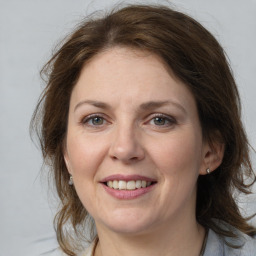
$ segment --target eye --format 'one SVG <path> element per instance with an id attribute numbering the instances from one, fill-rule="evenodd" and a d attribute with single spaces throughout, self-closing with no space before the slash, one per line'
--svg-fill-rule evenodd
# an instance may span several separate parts
<path id="1" fill-rule="evenodd" d="M 165 119 L 167 118 L 159 117 L 155 117 L 153 120 L 154 124 L 157 125 L 164 125 L 169 121 Z"/>
<path id="2" fill-rule="evenodd" d="M 101 117 L 92 117 L 94 118 L 90 118 L 92 119 L 90 120 L 93 125 L 102 125 L 104 123 L 104 119 Z"/>
<path id="3" fill-rule="evenodd" d="M 161 114 L 156 114 L 149 122 L 151 125 L 158 126 L 168 127 L 171 126 L 176 123 L 176 120 L 173 118 L 172 117 Z"/>
<path id="4" fill-rule="evenodd" d="M 93 126 L 101 126 L 105 124 L 106 122 L 106 121 L 102 116 L 98 115 L 90 115 L 86 117 L 82 120 L 82 124 L 84 125 Z"/>

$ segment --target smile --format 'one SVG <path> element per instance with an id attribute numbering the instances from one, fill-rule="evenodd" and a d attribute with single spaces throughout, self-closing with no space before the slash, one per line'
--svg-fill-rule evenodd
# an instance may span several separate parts
<path id="1" fill-rule="evenodd" d="M 129 200 L 137 198 L 143 196 L 143 195 L 148 193 L 153 190 L 157 182 L 156 180 L 148 177 L 137 175 L 127 175 L 115 174 L 117 175 L 112 175 L 107 177 L 100 181 L 100 182 L 107 193 L 113 197 L 120 200 Z"/>
<path id="2" fill-rule="evenodd" d="M 109 181 L 104 184 L 107 185 L 107 186 L 116 190 L 133 190 L 143 188 L 145 188 L 151 185 L 152 183 L 151 181 L 139 180 L 132 180 L 128 181 L 120 180 L 112 180 L 114 181 Z"/>

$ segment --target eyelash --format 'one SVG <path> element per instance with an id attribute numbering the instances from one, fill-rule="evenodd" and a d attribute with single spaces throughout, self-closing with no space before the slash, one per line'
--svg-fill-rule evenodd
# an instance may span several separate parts
<path id="1" fill-rule="evenodd" d="M 81 124 L 84 125 L 88 124 L 89 126 L 94 127 L 98 126 L 102 126 L 104 124 L 97 125 L 89 124 L 90 121 L 93 121 L 94 118 L 100 118 L 104 121 L 102 122 L 106 122 L 106 120 L 102 114 L 92 114 L 88 116 L 87 116 L 81 120 Z"/>
<path id="2" fill-rule="evenodd" d="M 104 115 L 102 114 L 92 114 L 83 118 L 80 123 L 83 125 L 87 125 L 91 127 L 100 127 L 104 125 L 107 121 Z M 169 127 L 177 123 L 176 119 L 167 115 L 163 114 L 154 114 L 150 116 L 149 115 L 150 119 L 145 123 L 150 123 L 150 122 L 155 120 L 156 118 L 160 118 L 164 120 L 166 122 L 168 122 L 168 124 L 164 123 L 166 124 L 161 125 L 151 124 L 154 126 L 158 126 L 158 128 L 167 127 Z M 93 124 L 89 124 L 89 122 L 93 121 L 94 118 L 101 118 L 103 123 L 98 125 Z"/>
<path id="3" fill-rule="evenodd" d="M 167 115 L 161 114 L 153 114 L 153 117 L 150 118 L 149 122 L 153 121 L 157 118 L 161 118 L 162 119 L 166 122 L 167 120 L 168 124 L 159 125 L 153 124 L 155 126 L 159 126 L 159 128 L 162 127 L 169 127 L 177 123 L 176 119 Z"/>

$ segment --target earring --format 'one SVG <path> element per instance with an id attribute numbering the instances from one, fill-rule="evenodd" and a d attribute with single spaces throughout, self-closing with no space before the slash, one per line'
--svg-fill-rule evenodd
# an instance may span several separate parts
<path id="1" fill-rule="evenodd" d="M 207 174 L 210 174 L 211 170 L 210 172 L 210 168 L 207 168 L 206 171 Z"/>
<path id="2" fill-rule="evenodd" d="M 73 185 L 73 178 L 71 174 L 68 184 L 71 185 L 69 186 Z"/>

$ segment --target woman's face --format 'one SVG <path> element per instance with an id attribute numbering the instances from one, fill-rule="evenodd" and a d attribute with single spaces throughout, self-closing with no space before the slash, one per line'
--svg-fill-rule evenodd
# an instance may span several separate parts
<path id="1" fill-rule="evenodd" d="M 201 129 L 195 101 L 193 96 L 184 84 L 180 81 L 168 70 L 159 57 L 152 54 L 129 49 L 116 47 L 101 53 L 96 56 L 83 68 L 79 79 L 71 95 L 66 146 L 64 156 L 69 171 L 73 176 L 74 186 L 83 205 L 94 218 L 98 229 L 105 229 L 123 233 L 136 233 L 145 232 L 177 222 L 195 218 L 196 184 L 198 175 L 205 172 L 208 146 L 203 143 Z"/>

